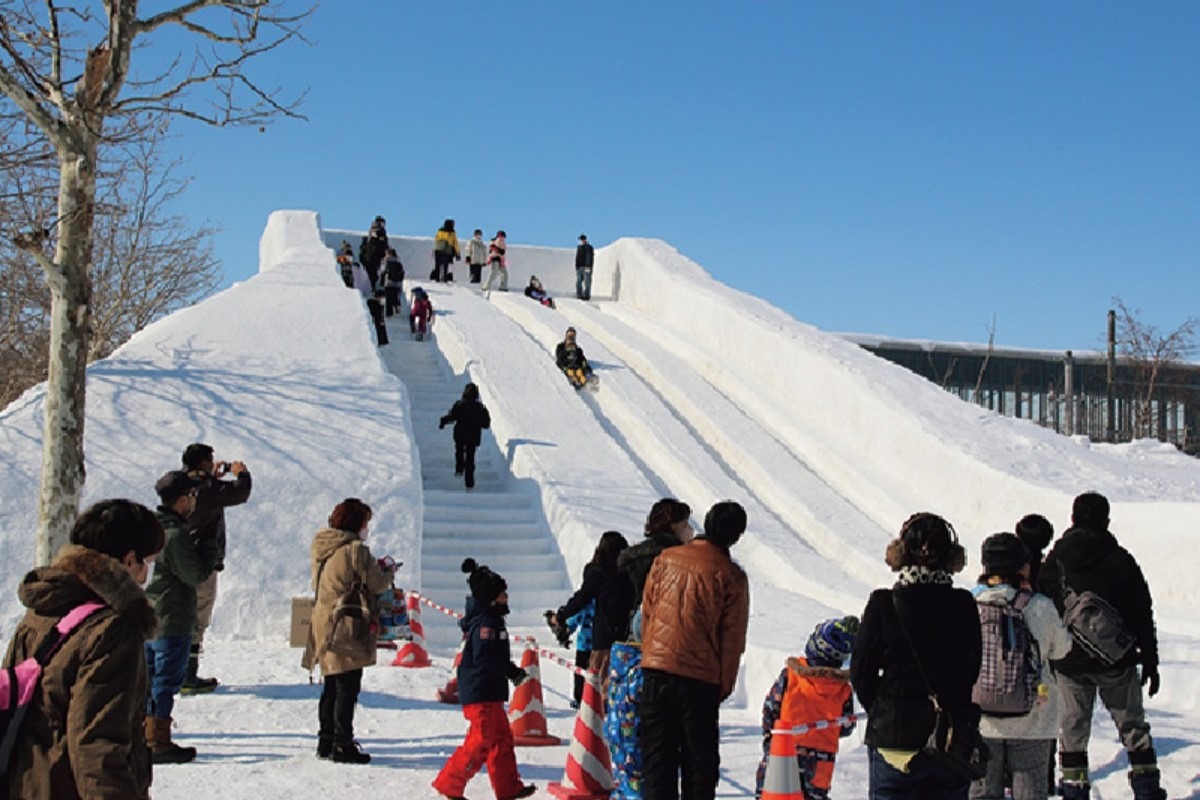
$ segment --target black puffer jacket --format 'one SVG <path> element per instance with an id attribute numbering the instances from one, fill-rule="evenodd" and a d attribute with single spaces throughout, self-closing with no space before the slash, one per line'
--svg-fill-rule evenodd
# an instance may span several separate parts
<path id="1" fill-rule="evenodd" d="M 217 572 L 223 570 L 227 546 L 227 539 L 224 512 L 225 508 L 246 503 L 252 491 L 252 481 L 249 470 L 244 470 L 231 480 L 223 480 L 202 470 L 193 470 L 187 473 L 199 490 L 194 511 L 187 521 L 187 530 L 198 540 L 210 539 L 216 542 L 217 560 L 214 568 Z"/>
<path id="2" fill-rule="evenodd" d="M 630 616 L 634 607 L 632 588 L 624 576 L 615 570 L 610 571 L 594 564 L 587 564 L 584 569 L 582 585 L 556 613 L 558 620 L 564 621 L 585 608 L 591 601 L 595 601 L 595 613 L 592 630 L 592 650 L 609 650 L 614 642 L 623 641 L 628 634 Z"/>
<path id="3" fill-rule="evenodd" d="M 646 578 L 655 559 L 663 550 L 681 544 L 676 536 L 669 532 L 661 532 L 648 535 L 644 540 L 622 551 L 618 558 L 618 569 L 625 576 L 632 586 L 634 608 L 641 607 Z"/>
<path id="4" fill-rule="evenodd" d="M 1130 553 L 1121 547 L 1112 533 L 1075 527 L 1067 531 L 1053 547 L 1042 566 L 1038 581 L 1039 591 L 1052 598 L 1061 614 L 1063 607 L 1063 592 L 1060 577 L 1065 572 L 1067 583 L 1075 592 L 1093 591 L 1113 605 L 1121 615 L 1126 625 L 1136 638 L 1138 644 L 1120 662 L 1110 667 L 1092 658 L 1080 647 L 1073 648 L 1063 660 L 1054 663 L 1055 668 L 1067 675 L 1076 675 L 1132 666 L 1140 662 L 1149 669 L 1156 669 L 1158 664 L 1158 647 L 1149 588 L 1137 562 Z"/>
<path id="5" fill-rule="evenodd" d="M 934 710 L 893 605 L 893 593 L 897 593 L 909 632 L 933 690 L 959 723 L 977 726 L 980 716 L 979 707 L 971 702 L 971 693 L 981 666 L 981 631 L 976 601 L 968 591 L 944 584 L 920 584 L 873 591 L 863 614 L 850 665 L 851 681 L 858 698 L 869 714 L 865 742 L 873 747 L 918 750 L 924 746 L 935 722 Z"/>
<path id="6" fill-rule="evenodd" d="M 477 400 L 460 399 L 456 401 L 448 413 L 440 419 L 440 428 L 452 422 L 455 424 L 453 436 L 456 443 L 477 447 L 481 441 L 481 430 L 490 427 L 490 414 L 484 405 Z"/>

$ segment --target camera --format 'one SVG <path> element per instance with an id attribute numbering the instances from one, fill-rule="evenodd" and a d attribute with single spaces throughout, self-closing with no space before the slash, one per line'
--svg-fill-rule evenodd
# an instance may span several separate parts
<path id="1" fill-rule="evenodd" d="M 547 609 L 544 613 L 544 617 L 560 646 L 567 649 L 570 645 L 571 632 L 565 625 L 560 622 L 556 625 L 553 620 L 555 619 L 555 611 Z"/>

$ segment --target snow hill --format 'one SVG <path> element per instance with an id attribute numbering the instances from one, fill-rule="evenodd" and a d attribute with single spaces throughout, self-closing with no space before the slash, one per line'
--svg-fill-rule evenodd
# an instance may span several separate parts
<path id="1" fill-rule="evenodd" d="M 153 482 L 192 440 L 212 443 L 219 459 L 246 461 L 256 482 L 251 502 L 230 512 L 230 557 L 222 581 L 208 660 L 228 686 L 215 695 L 180 704 L 180 738 L 201 748 L 201 765 L 156 770 L 156 798 L 188 793 L 187 777 L 211 761 L 214 797 L 327 797 L 330 787 L 412 788 L 403 796 L 434 797 L 427 785 L 464 729 L 456 710 L 430 702 L 433 687 L 444 682 L 457 635 L 451 619 L 426 609 L 424 620 L 437 671 L 369 670 L 358 729 L 367 749 L 384 757 L 353 776 L 310 757 L 316 698 L 286 645 L 289 599 L 309 591 L 308 544 L 338 499 L 357 495 L 375 508 L 370 545 L 403 561 L 399 582 L 458 609 L 467 588 L 458 564 L 469 554 L 509 579 L 514 628 L 550 641 L 540 613 L 564 602 L 603 530 L 618 529 L 634 542 L 653 500 L 670 494 L 691 503 L 698 528 L 710 504 L 731 497 L 747 507 L 751 527 L 734 553 L 752 578 L 752 618 L 745 666 L 725 717 L 722 796 L 746 796 L 759 751 L 756 716 L 763 693 L 815 623 L 827 616 L 861 612 L 870 588 L 890 582 L 882 551 L 909 513 L 931 509 L 954 522 L 975 566 L 980 540 L 1036 510 L 1065 530 L 1072 497 L 1088 488 L 1113 501 L 1113 531 L 1141 561 L 1154 593 L 1163 642 L 1163 693 L 1151 703 L 1155 733 L 1172 797 L 1187 791 L 1200 759 L 1195 743 L 1200 628 L 1193 622 L 1195 549 L 1200 463 L 1156 442 L 1111 447 L 1068 438 L 961 402 L 924 380 L 837 337 L 796 321 L 764 300 L 731 290 L 661 240 L 621 239 L 598 250 L 591 303 L 574 300 L 573 253 L 570 249 L 509 245 L 510 291 L 482 294 L 458 263 L 454 285 L 429 284 L 431 239 L 392 236 L 413 285 L 426 285 L 438 313 L 431 340 L 414 342 L 402 316 L 389 322 L 391 344 L 378 348 L 360 297 L 339 281 L 331 249 L 348 239 L 356 248 L 362 231 L 325 230 L 311 211 L 273 213 L 262 238 L 259 275 L 148 327 L 89 371 L 86 502 L 121 495 L 154 505 Z M 32 561 L 44 388 L 36 386 L 0 413 L 0 584 L 14 587 Z M 436 425 L 469 380 L 477 383 L 494 421 L 479 454 L 479 487 L 469 494 L 452 475 L 452 437 Z M 576 393 L 553 365 L 553 348 L 570 324 L 602 380 L 599 393 Z M 1092 743 L 1100 797 L 1121 795 L 1123 759 L 1106 718 Z M 569 673 L 543 662 L 551 727 L 569 737 Z M 837 768 L 842 797 L 865 796 L 865 759 L 854 742 Z M 527 779 L 558 780 L 565 753 L 552 749 L 518 755 Z M 520 294 L 532 273 L 557 297 L 558 310 L 546 309 Z M 0 638 L 13 629 L 22 612 L 14 592 L 0 594 Z"/>

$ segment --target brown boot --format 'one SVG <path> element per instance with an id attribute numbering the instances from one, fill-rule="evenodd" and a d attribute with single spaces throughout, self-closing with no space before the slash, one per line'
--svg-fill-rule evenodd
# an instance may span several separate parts
<path id="1" fill-rule="evenodd" d="M 194 747 L 183 747 L 171 742 L 171 719 L 147 718 L 147 730 L 153 723 L 153 741 L 148 736 L 148 743 L 151 743 L 152 764 L 174 764 L 191 762 L 196 758 L 197 752 Z"/>
<path id="2" fill-rule="evenodd" d="M 149 749 L 153 751 L 157 744 L 157 727 L 154 718 L 147 716 L 144 720 L 144 733 L 146 742 Z"/>

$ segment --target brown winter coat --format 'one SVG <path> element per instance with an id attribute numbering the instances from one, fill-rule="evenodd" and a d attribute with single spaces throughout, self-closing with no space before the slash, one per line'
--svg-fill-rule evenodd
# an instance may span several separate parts
<path id="1" fill-rule="evenodd" d="M 358 534 L 327 528 L 316 533 L 311 548 L 311 571 L 316 598 L 311 618 L 310 637 L 302 663 L 307 669 L 319 664 L 322 675 L 335 675 L 375 664 L 377 640 L 373 632 L 360 652 L 353 655 L 328 652 L 325 647 L 332 624 L 334 610 L 340 598 L 358 581 L 364 585 L 369 595 L 376 598 L 391 586 L 391 575 L 383 571 L 365 543 L 360 540 Z"/>
<path id="2" fill-rule="evenodd" d="M 698 538 L 691 543 L 663 550 L 654 561 L 647 578 L 643 596 L 643 645 L 642 666 L 718 685 L 723 699 L 732 694 L 745 645 L 749 608 L 748 580 L 746 574 L 732 559 L 726 549 L 703 538 Z"/>
<path id="3" fill-rule="evenodd" d="M 143 644 L 155 635 L 155 612 L 138 584 L 119 561 L 91 549 L 69 544 L 60 551 L 50 566 L 28 572 L 17 591 L 28 611 L 14 634 L 3 663 L 7 668 L 31 656 L 57 621 L 78 605 L 99 599 L 108 606 L 84 620 L 47 664 L 14 749 L 8 787 L 10 797 L 25 800 L 73 800 L 77 798 L 135 800 L 149 797 L 151 764 L 144 733 L 144 711 L 148 688 Z"/>

